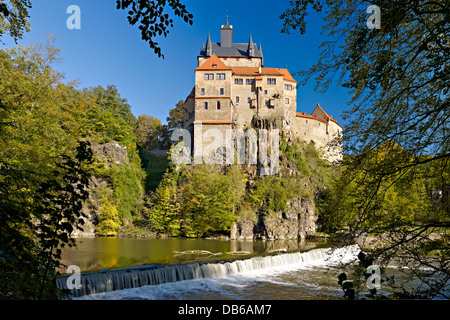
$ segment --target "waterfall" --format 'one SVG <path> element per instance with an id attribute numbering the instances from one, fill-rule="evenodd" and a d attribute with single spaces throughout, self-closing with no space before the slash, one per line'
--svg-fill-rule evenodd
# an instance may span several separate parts
<path id="1" fill-rule="evenodd" d="M 342 262 L 348 262 L 355 258 L 359 251 L 359 247 L 356 245 L 343 248 L 335 249 L 316 249 L 305 252 L 284 253 L 276 255 L 255 257 L 247 259 L 231 261 L 220 261 L 213 263 L 191 263 L 171 265 L 155 265 L 108 271 L 103 271 L 94 273 L 80 274 L 81 289 L 72 289 L 71 292 L 73 297 L 131 288 L 135 288 L 148 285 L 156 285 L 171 282 L 209 278 L 224 277 L 228 275 L 298 264 L 303 264 L 315 261 L 323 261 L 328 264 L 332 264 Z M 67 284 L 70 275 L 57 278 L 57 285 L 59 289 L 68 289 Z"/>

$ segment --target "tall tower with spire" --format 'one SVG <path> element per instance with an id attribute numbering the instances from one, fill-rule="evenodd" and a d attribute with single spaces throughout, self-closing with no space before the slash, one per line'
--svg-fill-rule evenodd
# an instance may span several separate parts
<path id="1" fill-rule="evenodd" d="M 233 28 L 230 24 L 229 26 L 228 18 L 228 14 L 227 13 L 226 20 L 226 24 L 221 26 L 221 39 L 220 46 L 229 48 L 233 47 Z"/>
<path id="2" fill-rule="evenodd" d="M 198 59 L 198 66 L 202 65 L 207 59 L 213 55 L 215 55 L 225 62 L 229 66 L 254 67 L 263 67 L 263 55 L 261 45 L 259 47 L 254 43 L 251 34 L 248 43 L 234 43 L 234 34 L 233 26 L 229 24 L 229 18 L 227 13 L 226 17 L 226 21 L 225 25 L 222 25 L 220 31 L 220 42 L 212 42 L 209 33 L 207 38 L 206 47 L 203 44 Z"/>

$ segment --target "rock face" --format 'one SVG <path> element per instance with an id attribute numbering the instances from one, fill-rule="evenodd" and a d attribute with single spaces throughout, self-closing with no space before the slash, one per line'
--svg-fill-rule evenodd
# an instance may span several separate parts
<path id="1" fill-rule="evenodd" d="M 277 240 L 304 239 L 315 234 L 317 229 L 317 216 L 313 199 L 307 198 L 303 199 L 293 199 L 288 203 L 287 210 L 264 216 L 259 216 L 256 220 L 246 217 L 239 219 L 231 233 L 231 239 L 260 239 Z"/>
<path id="2" fill-rule="evenodd" d="M 88 217 L 84 219 L 83 231 L 74 229 L 71 235 L 73 237 L 95 237 L 95 226 L 98 222 L 97 217 L 97 213 L 100 207 L 100 202 L 105 195 L 113 192 L 107 178 L 100 176 L 91 176 L 89 180 L 89 197 L 83 207 L 83 213 Z M 124 163 L 128 163 L 128 155 L 127 148 L 120 145 L 115 141 L 112 141 L 104 144 L 97 144 L 92 146 L 92 150 L 97 163 L 99 164 L 103 164 L 104 168 L 110 168 Z"/>

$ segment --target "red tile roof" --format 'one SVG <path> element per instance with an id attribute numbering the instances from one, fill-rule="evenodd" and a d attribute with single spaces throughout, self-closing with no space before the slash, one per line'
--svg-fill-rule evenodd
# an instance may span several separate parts
<path id="1" fill-rule="evenodd" d="M 199 67 L 194 70 L 232 70 L 232 68 L 226 66 L 216 55 L 213 55 L 208 59 Z"/>
<path id="2" fill-rule="evenodd" d="M 259 76 L 264 75 L 283 76 L 284 79 L 290 81 L 297 82 L 292 76 L 287 69 L 271 68 L 261 68 L 261 73 L 259 67 L 234 67 L 232 68 L 233 74 L 247 76 Z"/>
<path id="3" fill-rule="evenodd" d="M 231 122 L 229 121 L 210 120 L 197 120 L 193 122 L 196 124 L 231 124 Z"/>

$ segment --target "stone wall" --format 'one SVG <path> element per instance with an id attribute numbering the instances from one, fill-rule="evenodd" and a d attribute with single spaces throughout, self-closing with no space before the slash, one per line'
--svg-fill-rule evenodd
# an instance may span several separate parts
<path id="1" fill-rule="evenodd" d="M 342 128 L 336 123 L 332 121 L 324 122 L 311 117 L 301 116 L 295 118 L 294 124 L 290 128 L 293 137 L 296 137 L 303 141 L 309 143 L 311 140 L 315 142 L 316 146 L 324 151 L 324 158 L 332 162 L 342 159 L 342 146 L 339 142 L 338 146 L 333 146 L 334 140 L 342 135 Z"/>

